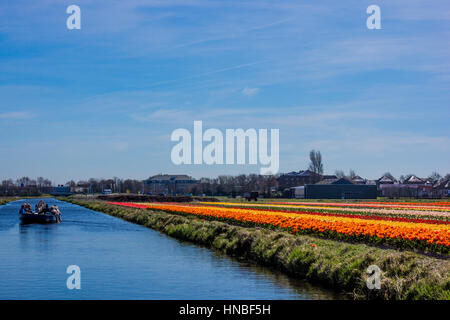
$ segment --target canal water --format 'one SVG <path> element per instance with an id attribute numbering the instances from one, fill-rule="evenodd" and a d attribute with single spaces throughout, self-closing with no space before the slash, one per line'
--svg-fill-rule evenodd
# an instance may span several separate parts
<path id="1" fill-rule="evenodd" d="M 244 263 L 216 253 L 211 250 L 188 243 L 181 242 L 153 230 L 75 205 L 53 199 L 45 199 L 50 205 L 57 204 L 62 212 L 63 223 L 59 224 L 43 225 L 31 224 L 23 225 L 19 222 L 18 215 L 19 208 L 24 201 L 16 201 L 0 207 L 0 299 L 334 299 L 343 297 L 331 292 L 308 284 L 300 280 L 294 280 L 274 271 L 248 263 Z M 69 265 L 78 265 L 81 271 L 81 289 L 68 290 L 66 283 L 70 274 L 66 273 Z M 26 200 L 34 206 L 39 200 Z"/>

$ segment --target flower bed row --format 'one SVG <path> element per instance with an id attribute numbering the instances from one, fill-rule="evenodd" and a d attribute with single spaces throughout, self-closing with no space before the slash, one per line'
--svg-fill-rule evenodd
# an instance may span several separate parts
<path id="1" fill-rule="evenodd" d="M 318 206 L 307 206 L 281 205 L 266 203 L 259 204 L 243 203 L 221 202 L 217 202 L 213 203 L 200 203 L 203 205 L 209 205 L 216 206 L 245 208 L 278 210 L 285 211 L 289 210 L 293 212 L 304 212 L 306 208 L 310 213 L 311 211 L 318 212 L 330 212 L 338 214 L 357 215 L 385 217 L 390 220 L 388 217 L 402 218 L 414 220 L 420 219 L 423 220 L 446 221 L 443 223 L 448 223 L 450 216 L 450 211 L 443 212 L 407 210 L 368 209 L 366 208 L 349 208 Z"/>
<path id="2" fill-rule="evenodd" d="M 409 205 L 428 206 L 450 206 L 450 202 L 444 201 L 424 202 L 381 202 L 368 201 L 362 203 L 371 204 L 379 204 L 398 205 Z"/>
<path id="3" fill-rule="evenodd" d="M 448 217 L 432 216 L 415 216 L 412 219 L 411 216 L 398 214 L 393 215 L 377 214 L 362 212 L 337 211 L 323 210 L 305 211 L 302 207 L 292 210 L 282 206 L 277 206 L 277 209 L 272 209 L 273 206 L 262 204 L 250 204 L 228 203 L 201 203 L 201 205 L 197 204 L 185 203 L 185 206 L 219 208 L 223 207 L 248 208 L 260 211 L 279 212 L 299 214 L 304 214 L 328 216 L 344 217 L 357 218 L 371 220 L 376 220 L 395 221 L 417 223 L 444 224 L 450 224 Z M 149 205 L 146 203 L 133 203 L 141 206 L 145 208 Z M 161 204 L 172 205 L 176 203 L 165 202 L 167 203 L 158 203 Z"/>
<path id="4" fill-rule="evenodd" d="M 370 220 L 398 221 L 403 222 L 418 223 L 441 224 L 450 224 L 450 221 L 446 220 L 431 219 L 427 219 L 427 217 L 414 218 L 406 217 L 391 216 L 381 215 L 370 215 L 357 213 L 335 212 L 310 211 L 292 210 L 288 210 L 264 208 L 254 208 L 259 211 L 279 212 L 299 214 L 319 215 L 324 216 L 347 217 L 352 218 L 356 218 Z M 207 207 L 219 207 L 221 206 L 210 205 Z M 190 206 L 196 206 L 195 204 Z"/>
<path id="5" fill-rule="evenodd" d="M 420 210 L 445 211 L 450 211 L 450 206 L 443 204 L 428 204 L 424 205 L 417 203 L 411 204 L 401 203 L 403 204 L 389 203 L 377 203 L 373 202 L 351 203 L 322 202 L 269 202 L 269 204 L 284 205 L 289 205 L 302 206 L 306 205 L 311 206 L 324 206 L 343 207 L 366 208 L 382 208 L 397 209 Z"/>
<path id="6" fill-rule="evenodd" d="M 446 224 L 414 223 L 399 221 L 374 220 L 351 217 L 328 215 L 321 215 L 306 213 L 296 213 L 268 211 L 253 209 L 232 208 L 184 205 L 178 204 L 149 204 L 119 203 L 115 202 L 110 204 L 140 208 L 146 208 L 193 215 L 221 220 L 245 223 L 255 225 L 282 228 L 294 233 L 312 233 L 327 237 L 349 240 L 360 240 L 379 243 L 391 243 L 403 247 L 427 249 L 448 254 L 450 246 L 450 226 Z"/>

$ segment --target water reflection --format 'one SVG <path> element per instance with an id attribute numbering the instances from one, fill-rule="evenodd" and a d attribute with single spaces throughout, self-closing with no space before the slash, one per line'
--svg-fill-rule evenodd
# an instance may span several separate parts
<path id="1" fill-rule="evenodd" d="M 248 269 L 252 272 L 256 273 L 262 276 L 267 280 L 279 286 L 292 290 L 300 295 L 307 291 L 310 299 L 320 300 L 327 299 L 348 299 L 348 297 L 344 294 L 327 290 L 321 286 L 316 284 L 312 285 L 312 284 L 303 279 L 299 279 L 287 276 L 287 275 L 271 268 L 265 267 L 255 264 L 251 264 L 244 262 L 240 262 L 240 267 L 243 269 Z"/>
<path id="2" fill-rule="evenodd" d="M 18 223 L 20 244 L 22 250 L 27 251 L 32 245 L 33 250 L 44 251 L 49 250 L 49 245 L 53 238 L 53 234 L 55 230 L 56 224 L 46 224 L 42 225 L 38 224 L 25 224 L 21 222 Z"/>

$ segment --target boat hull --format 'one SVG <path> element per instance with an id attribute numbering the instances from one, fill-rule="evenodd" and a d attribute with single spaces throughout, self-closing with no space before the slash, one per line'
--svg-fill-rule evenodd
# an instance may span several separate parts
<path id="1" fill-rule="evenodd" d="M 43 224 L 58 223 L 58 220 L 56 216 L 51 214 L 19 214 L 19 217 L 22 223 L 39 223 Z"/>

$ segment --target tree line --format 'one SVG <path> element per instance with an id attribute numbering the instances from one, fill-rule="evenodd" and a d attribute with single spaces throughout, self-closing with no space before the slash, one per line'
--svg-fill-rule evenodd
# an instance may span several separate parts
<path id="1" fill-rule="evenodd" d="M 221 175 L 215 178 L 201 178 L 187 190 L 188 192 L 197 195 L 220 196 L 230 196 L 240 195 L 247 192 L 258 191 L 261 195 L 273 197 L 278 197 L 286 196 L 290 190 L 278 190 L 277 178 L 282 174 L 274 175 L 241 174 L 236 176 L 226 175 Z M 73 180 L 57 187 L 69 187 L 72 192 L 89 193 L 102 193 L 105 189 L 109 189 L 114 193 L 141 193 L 145 192 L 144 181 L 133 179 L 123 179 L 116 177 L 108 179 L 100 179 L 92 178 L 76 182 Z M 0 195 L 36 195 L 49 192 L 53 185 L 51 180 L 41 177 L 34 179 L 27 177 L 23 177 L 17 180 L 7 179 L 2 181 L 0 188 Z M 309 155 L 310 161 L 308 169 L 313 172 L 319 175 L 323 175 L 324 169 L 324 165 L 320 151 L 311 150 Z M 339 178 L 346 178 L 351 180 L 358 176 L 355 171 L 351 169 L 346 175 L 343 170 L 336 170 L 335 175 Z M 425 179 L 435 182 L 442 179 L 446 180 L 450 180 L 450 174 L 446 174 L 443 178 L 438 172 L 434 172 Z M 403 183 L 409 179 L 414 174 L 403 175 L 396 179 L 391 173 L 387 172 L 384 175 L 396 182 Z"/>
<path id="2" fill-rule="evenodd" d="M 213 196 L 222 195 L 239 195 L 246 192 L 257 191 L 264 195 L 272 195 L 277 185 L 276 176 L 271 176 L 252 174 L 247 175 L 243 174 L 237 176 L 223 175 L 213 178 L 201 178 L 187 190 L 187 192 L 198 195 L 204 194 Z M 81 180 L 77 182 L 73 180 L 69 181 L 63 185 L 58 185 L 58 187 L 68 187 L 72 192 L 87 193 L 101 193 L 108 188 L 114 193 L 143 193 L 145 189 L 144 186 L 144 180 L 128 179 L 122 179 L 115 177 L 110 179 L 101 179 L 91 178 L 87 180 Z M 38 179 L 34 180 L 26 177 L 15 180 L 9 179 L 3 180 L 0 189 L 0 195 L 37 195 L 51 191 L 52 187 L 52 182 L 48 179 Z"/>

